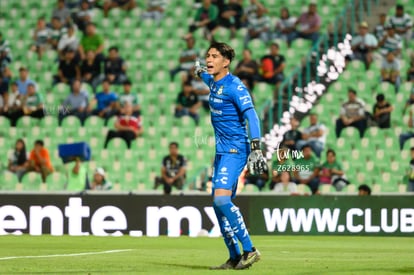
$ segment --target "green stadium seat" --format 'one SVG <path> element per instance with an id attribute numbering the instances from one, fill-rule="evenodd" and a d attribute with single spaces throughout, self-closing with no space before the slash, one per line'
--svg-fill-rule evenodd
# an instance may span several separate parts
<path id="1" fill-rule="evenodd" d="M 65 173 L 59 172 L 56 171 L 48 176 L 46 179 L 46 187 L 47 191 L 61 191 L 66 189 L 67 181 L 67 176 Z"/>
<path id="2" fill-rule="evenodd" d="M 17 175 L 9 171 L 6 170 L 1 173 L 1 179 L 2 179 L 0 183 L 0 191 L 15 191 L 17 187 L 18 181 Z"/>
<path id="3" fill-rule="evenodd" d="M 41 175 L 39 173 L 35 172 L 27 172 L 23 177 L 21 182 L 22 184 L 22 190 L 27 191 L 41 191 L 42 183 Z"/>

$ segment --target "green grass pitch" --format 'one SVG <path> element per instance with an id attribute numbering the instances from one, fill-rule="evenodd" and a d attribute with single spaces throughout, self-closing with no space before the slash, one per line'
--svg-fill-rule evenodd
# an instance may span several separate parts
<path id="1" fill-rule="evenodd" d="M 210 266 L 222 263 L 228 257 L 222 238 L 193 238 L 185 237 L 175 238 L 161 237 L 157 238 L 141 237 L 76 237 L 26 236 L 0 236 L 0 274 L 225 274 L 237 272 L 253 274 L 345 274 L 414 274 L 414 238 L 384 237 L 292 236 L 252 236 L 253 241 L 262 254 L 262 259 L 247 271 L 217 271 L 209 270 Z M 106 253 L 114 250 L 129 250 L 113 253 Z M 38 256 L 30 259 L 26 256 Z"/>

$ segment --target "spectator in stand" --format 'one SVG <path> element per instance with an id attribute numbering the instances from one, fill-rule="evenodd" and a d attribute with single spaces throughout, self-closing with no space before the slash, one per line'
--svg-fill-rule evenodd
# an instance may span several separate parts
<path id="1" fill-rule="evenodd" d="M 284 146 L 276 149 L 272 163 L 272 176 L 270 186 L 270 190 L 273 190 L 276 184 L 280 182 L 281 182 L 281 173 L 285 171 L 289 172 L 290 174 L 291 179 L 294 180 L 293 177 L 294 176 L 293 172 L 294 162 L 292 159 L 292 155 L 290 149 Z"/>
<path id="2" fill-rule="evenodd" d="M 194 78 L 191 74 L 183 81 L 185 82 L 187 81 L 191 83 L 192 88 L 193 92 L 197 95 L 198 99 L 201 103 L 202 107 L 206 110 L 204 111 L 210 111 L 209 100 L 210 89 L 209 88 L 204 82 L 201 78 L 195 77 Z"/>
<path id="3" fill-rule="evenodd" d="M 29 84 L 33 84 L 36 85 L 34 81 L 28 77 L 29 73 L 27 68 L 25 67 L 20 67 L 19 70 L 19 77 L 16 82 L 18 86 L 18 89 L 21 94 L 23 96 L 27 94 L 27 88 Z"/>
<path id="4" fill-rule="evenodd" d="M 250 49 L 246 48 L 245 48 L 242 53 L 243 57 L 242 58 L 236 66 L 234 73 L 234 75 L 238 76 L 243 82 L 244 79 L 248 83 L 248 87 L 251 92 L 254 88 L 254 84 L 258 77 L 259 72 L 259 68 L 257 63 L 252 57 L 252 53 Z"/>
<path id="5" fill-rule="evenodd" d="M 261 73 L 259 76 L 259 81 L 265 82 L 269 84 L 278 85 L 284 79 L 285 57 L 279 53 L 279 45 L 276 43 L 272 43 L 270 47 L 270 54 L 266 55 L 261 58 L 260 65 Z"/>
<path id="6" fill-rule="evenodd" d="M 118 137 L 124 139 L 128 147 L 131 148 L 131 144 L 137 137 L 142 135 L 143 130 L 140 117 L 133 116 L 133 107 L 130 103 L 126 102 L 124 105 L 122 112 L 123 115 L 118 117 L 118 118 L 114 125 L 115 130 L 109 130 L 106 137 L 104 148 L 107 148 L 108 144 L 111 139 Z"/>
<path id="7" fill-rule="evenodd" d="M 112 188 L 112 184 L 107 178 L 107 176 L 105 170 L 101 167 L 97 167 L 94 172 L 93 177 L 87 188 L 87 189 L 91 190 L 104 191 L 111 190 Z"/>
<path id="8" fill-rule="evenodd" d="M 384 94 L 378 94 L 376 97 L 376 102 L 373 108 L 373 115 L 374 119 L 377 124 L 378 127 L 383 129 L 387 129 L 391 127 L 391 113 L 394 109 L 392 105 L 388 102 L 385 99 L 385 98 Z"/>
<path id="9" fill-rule="evenodd" d="M 321 24 L 321 19 L 317 12 L 317 7 L 316 3 L 311 3 L 308 7 L 308 11 L 301 14 L 295 23 L 295 30 L 294 34 L 289 38 L 292 40 L 288 40 L 289 46 L 294 39 L 301 38 L 311 40 L 314 45 L 319 39 L 319 32 Z"/>
<path id="10" fill-rule="evenodd" d="M 102 36 L 96 32 L 96 27 L 94 23 L 88 23 L 86 27 L 86 31 L 82 37 L 80 42 L 79 51 L 81 59 L 85 59 L 86 58 L 86 54 L 85 53 L 90 50 L 94 51 L 96 58 L 100 61 L 104 60 L 103 59 L 103 55 L 102 53 L 104 49 L 104 40 Z"/>
<path id="11" fill-rule="evenodd" d="M 320 171 L 319 162 L 317 158 L 313 156 L 311 146 L 306 144 L 302 147 L 303 154 L 303 158 L 299 158 L 295 160 L 295 168 L 293 172 L 297 184 L 305 184 L 309 187 L 313 194 L 319 194 L 319 180 L 318 176 Z"/>
<path id="12" fill-rule="evenodd" d="M 34 45 L 32 45 L 31 50 L 36 52 L 38 56 L 38 59 L 41 60 L 43 54 L 48 48 L 49 50 L 49 46 L 48 42 L 50 38 L 50 30 L 51 29 L 47 28 L 46 21 L 44 17 L 40 17 L 37 21 L 36 29 L 34 30 L 33 35 Z"/>
<path id="13" fill-rule="evenodd" d="M 47 176 L 53 173 L 54 169 L 52 165 L 50 157 L 49 152 L 44 146 L 44 144 L 43 140 L 36 140 L 34 144 L 34 147 L 30 153 L 29 157 L 29 161 L 27 167 L 27 171 L 33 171 L 37 172 L 41 174 L 42 180 L 44 183 L 46 180 Z"/>
<path id="14" fill-rule="evenodd" d="M 14 150 L 12 154 L 9 159 L 8 166 L 8 171 L 15 173 L 18 178 L 19 182 L 20 182 L 23 176 L 27 169 L 28 164 L 28 160 L 27 155 L 25 143 L 23 139 L 18 139 L 15 144 Z"/>
<path id="15" fill-rule="evenodd" d="M 291 129 L 289 130 L 284 133 L 282 143 L 284 147 L 286 147 L 291 150 L 297 150 L 298 148 L 297 144 L 302 138 L 302 134 L 298 129 L 299 125 L 299 121 L 295 118 L 293 116 L 290 120 L 290 123 Z"/>
<path id="16" fill-rule="evenodd" d="M 405 115 L 407 108 L 408 108 L 412 105 L 414 104 L 414 87 L 413 87 L 410 94 L 409 98 L 407 100 L 403 110 L 403 115 Z"/>
<path id="17" fill-rule="evenodd" d="M 243 9 L 244 11 L 244 17 L 242 21 L 245 23 L 255 18 L 257 9 L 263 9 L 267 13 L 268 11 L 264 5 L 257 0 L 250 0 L 250 4 Z"/>
<path id="18" fill-rule="evenodd" d="M 79 47 L 79 40 L 76 35 L 76 32 L 75 25 L 71 24 L 69 24 L 67 28 L 67 32 L 61 36 L 57 45 L 58 55 L 59 53 L 59 59 L 64 59 L 65 48 L 66 49 L 70 49 L 77 52 L 77 51 Z"/>
<path id="19" fill-rule="evenodd" d="M 14 116 L 13 114 L 16 112 L 21 112 L 22 110 L 21 102 L 22 96 L 18 90 L 18 86 L 16 82 L 12 82 L 10 86 L 10 90 L 7 94 L 7 101 L 2 100 L 2 110 L 0 111 L 0 115 L 3 115 L 9 118 Z"/>
<path id="20" fill-rule="evenodd" d="M 198 99 L 198 97 L 193 90 L 192 86 L 190 82 L 186 81 L 183 85 L 183 90 L 178 94 L 176 102 L 175 113 L 175 117 L 179 118 L 186 115 L 191 116 L 194 120 L 196 124 L 197 126 L 199 122 L 199 116 L 198 111 L 201 106 L 201 102 Z"/>
<path id="21" fill-rule="evenodd" d="M 154 189 L 157 189 L 159 185 L 164 185 L 164 194 L 168 196 L 171 192 L 173 186 L 182 191 L 185 182 L 186 174 L 186 160 L 183 155 L 179 154 L 179 144 L 176 142 L 171 142 L 169 146 L 169 154 L 163 158 L 161 172 L 161 176 L 155 178 Z"/>
<path id="22" fill-rule="evenodd" d="M 75 51 L 73 49 L 69 48 L 65 49 L 64 58 L 63 60 L 60 60 L 58 68 L 58 73 L 54 78 L 54 84 L 60 83 L 64 83 L 70 85 L 72 85 L 73 81 L 76 80 L 80 80 L 81 78 L 81 73 L 79 64 L 78 60 L 75 55 Z"/>
<path id="23" fill-rule="evenodd" d="M 85 33 L 86 28 L 89 23 L 91 23 L 94 16 L 94 10 L 92 9 L 88 0 L 82 0 L 80 4 L 80 8 L 77 12 L 74 17 L 75 17 L 74 20 L 77 26 L 81 31 Z"/>
<path id="24" fill-rule="evenodd" d="M 394 26 L 390 24 L 386 24 L 386 32 L 383 37 L 381 41 L 378 43 L 379 51 L 383 57 L 383 58 L 387 58 L 386 57 L 389 52 L 393 52 L 395 57 L 399 58 L 401 57 L 401 53 L 403 46 L 403 41 L 401 37 L 397 34 L 396 34 Z"/>
<path id="25" fill-rule="evenodd" d="M 59 41 L 63 35 L 67 33 L 67 28 L 63 26 L 59 18 L 57 17 L 53 17 L 51 22 L 51 26 L 49 30 L 49 34 L 50 38 L 49 38 L 48 42 L 52 49 L 57 50 Z"/>
<path id="26" fill-rule="evenodd" d="M 371 189 L 368 185 L 364 184 L 363 184 L 358 187 L 358 196 L 370 196 L 371 194 Z"/>
<path id="27" fill-rule="evenodd" d="M 373 34 L 368 33 L 368 24 L 365 22 L 361 22 L 359 26 L 359 34 L 352 38 L 351 44 L 351 48 L 353 52 L 352 59 L 362 60 L 365 64 L 366 69 L 368 69 L 373 60 L 373 51 L 377 48 L 378 44 L 377 40 Z"/>
<path id="28" fill-rule="evenodd" d="M 379 22 L 375 27 L 373 33 L 379 42 L 380 41 L 381 41 L 386 31 L 385 26 L 386 28 L 386 21 L 387 17 L 385 13 L 381 13 L 379 16 Z"/>
<path id="29" fill-rule="evenodd" d="M 407 71 L 407 79 L 406 81 L 414 83 L 414 56 L 411 56 L 410 61 L 410 65 Z"/>
<path id="30" fill-rule="evenodd" d="M 66 116 L 72 115 L 78 117 L 82 124 L 86 118 L 88 103 L 88 96 L 87 92 L 81 89 L 81 84 L 80 80 L 74 80 L 72 86 L 72 91 L 70 95 L 65 99 L 60 109 L 59 114 L 59 125 L 62 121 Z"/>
<path id="31" fill-rule="evenodd" d="M 109 13 L 110 10 L 114 8 L 121 8 L 121 9 L 129 11 L 135 8 L 136 6 L 136 4 L 134 0 L 105 0 L 104 4 L 103 5 L 104 16 L 107 17 Z"/>
<path id="32" fill-rule="evenodd" d="M 409 14 L 404 12 L 404 6 L 399 4 L 397 5 L 396 6 L 395 15 L 390 17 L 389 21 L 396 29 L 396 33 L 402 37 L 407 42 L 412 39 L 412 32 L 413 22 L 412 18 Z"/>
<path id="33" fill-rule="evenodd" d="M 102 83 L 102 87 L 103 91 L 98 93 L 95 95 L 95 99 L 91 101 L 89 108 L 89 112 L 90 110 L 92 115 L 97 115 L 103 118 L 108 119 L 117 113 L 117 102 L 118 98 L 115 92 L 111 91 L 110 82 L 107 78 Z M 91 111 L 93 105 L 97 105 L 95 109 Z"/>
<path id="34" fill-rule="evenodd" d="M 57 7 L 53 10 L 52 14 L 52 18 L 54 18 L 55 17 L 59 19 L 62 25 L 69 24 L 71 20 L 71 13 L 69 9 L 65 6 L 65 0 L 57 0 Z"/>
<path id="35" fill-rule="evenodd" d="M 400 150 L 402 150 L 404 149 L 404 145 L 406 141 L 414 137 L 414 132 L 411 130 L 408 131 L 400 134 L 399 138 Z M 410 129 L 414 128 L 413 119 L 413 110 L 411 109 L 410 108 L 408 121 L 407 125 Z"/>
<path id="36" fill-rule="evenodd" d="M 101 83 L 104 78 L 104 76 L 101 72 L 101 64 L 100 60 L 96 58 L 95 52 L 91 50 L 90 50 L 86 52 L 86 59 L 82 61 L 81 70 L 81 77 L 82 81 L 89 83 L 92 87 L 94 92 L 96 92 L 96 89 L 100 83 Z"/>
<path id="37" fill-rule="evenodd" d="M 10 50 L 9 44 L 7 40 L 3 39 L 1 32 L 0 33 L 0 92 L 1 98 L 4 102 L 8 102 L 8 95 L 9 83 L 12 77 L 12 73 L 10 69 L 10 64 L 12 60 Z M 4 105 L 7 106 L 7 104 Z"/>
<path id="38" fill-rule="evenodd" d="M 229 0 L 227 4 L 224 4 L 223 8 L 220 12 L 219 19 L 218 18 L 219 25 L 228 29 L 230 29 L 231 33 L 231 38 L 234 38 L 236 34 L 237 30 L 239 30 L 242 26 L 243 14 L 244 14 L 243 10 L 242 1 L 238 0 Z"/>
<path id="39" fill-rule="evenodd" d="M 190 34 L 186 35 L 188 36 L 199 28 L 205 28 L 204 30 L 205 38 L 210 41 L 212 41 L 212 34 L 218 25 L 218 20 L 219 10 L 217 6 L 212 4 L 210 0 L 203 0 L 202 5 L 197 11 L 194 19 L 194 23 L 189 26 L 189 30 Z"/>
<path id="40" fill-rule="evenodd" d="M 44 111 L 44 102 L 41 94 L 37 92 L 35 84 L 30 83 L 27 88 L 27 94 L 22 97 L 22 108 L 10 114 L 9 118 L 11 122 L 11 126 L 16 126 L 18 119 L 23 116 L 29 116 L 35 118 L 42 118 L 45 116 Z"/>
<path id="41" fill-rule="evenodd" d="M 149 0 L 147 4 L 147 9 L 142 14 L 142 18 L 143 20 L 147 19 L 151 19 L 155 22 L 158 27 L 164 15 L 164 13 L 167 7 L 168 3 L 166 0 Z"/>
<path id="42" fill-rule="evenodd" d="M 248 46 L 249 41 L 253 39 L 259 39 L 265 43 L 265 44 L 269 41 L 271 33 L 270 34 L 271 21 L 269 16 L 265 14 L 265 10 L 260 8 L 256 10 L 256 16 L 250 19 L 248 22 L 247 30 L 246 35 L 244 41 L 244 47 L 247 48 Z"/>
<path id="43" fill-rule="evenodd" d="M 274 185 L 273 191 L 279 193 L 283 193 L 296 194 L 297 192 L 297 184 L 292 181 L 291 180 L 290 173 L 287 171 L 282 171 L 280 177 L 280 181 Z"/>
<path id="44" fill-rule="evenodd" d="M 312 150 L 318 158 L 321 158 L 321 154 L 324 149 L 327 135 L 326 130 L 326 126 L 323 124 L 318 122 L 318 116 L 315 114 L 310 114 L 309 117 L 310 122 L 310 126 L 306 128 L 302 131 L 302 139 L 297 142 L 297 149 L 301 149 L 305 144 L 310 146 Z"/>
<path id="45" fill-rule="evenodd" d="M 289 10 L 287 7 L 283 7 L 280 12 L 280 18 L 277 22 L 275 28 L 273 36 L 273 38 L 277 39 L 281 39 L 287 42 L 293 41 L 295 37 L 295 24 L 297 20 L 296 17 L 290 15 Z"/>
<path id="46" fill-rule="evenodd" d="M 119 99 L 120 107 L 123 108 L 128 104 L 132 106 L 132 115 L 135 117 L 139 117 L 141 108 L 139 102 L 138 94 L 135 92 L 133 93 L 131 92 L 132 84 L 130 80 L 126 80 L 123 84 L 123 92 L 119 97 Z M 121 115 L 122 113 L 122 108 L 121 110 Z"/>
<path id="47" fill-rule="evenodd" d="M 105 78 L 109 80 L 111 84 L 121 84 L 127 79 L 126 75 L 126 71 L 127 69 L 126 64 L 123 59 L 119 55 L 119 51 L 118 47 L 114 46 L 113 46 L 109 48 L 108 52 L 108 56 L 105 60 L 104 64 L 104 68 Z"/>
<path id="48" fill-rule="evenodd" d="M 414 147 L 411 147 L 410 150 L 411 159 L 409 165 L 410 165 L 408 175 L 407 192 L 414 192 Z"/>
<path id="49" fill-rule="evenodd" d="M 193 36 L 189 36 L 185 38 L 186 44 L 187 45 L 186 49 L 182 50 L 180 54 L 179 63 L 180 63 L 177 67 L 170 71 L 171 81 L 175 81 L 174 80 L 175 75 L 179 72 L 184 71 L 188 73 L 193 67 L 194 66 L 194 62 L 200 57 L 200 53 L 199 49 L 195 48 L 195 40 Z"/>
<path id="50" fill-rule="evenodd" d="M 321 166 L 319 176 L 319 180 L 321 184 L 330 184 L 335 187 L 336 191 L 342 191 L 343 188 L 349 184 L 349 182 L 346 178 L 341 164 L 336 159 L 336 154 L 334 150 L 328 149 L 326 153 L 326 160 Z"/>
<path id="51" fill-rule="evenodd" d="M 361 138 L 362 138 L 367 127 L 367 119 L 365 113 L 365 106 L 364 102 L 357 98 L 357 92 L 352 88 L 348 88 L 348 101 L 343 104 L 342 105 L 340 113 L 340 118 L 336 120 L 336 137 L 339 138 L 343 128 L 350 127 L 354 127 L 358 129 Z"/>
<path id="52" fill-rule="evenodd" d="M 395 55 L 393 51 L 389 51 L 386 56 L 382 61 L 381 68 L 381 81 L 386 82 L 388 82 L 394 85 L 395 89 L 396 92 L 400 91 L 399 90 L 401 80 L 400 77 L 400 64 L 399 60 L 395 57 Z"/>

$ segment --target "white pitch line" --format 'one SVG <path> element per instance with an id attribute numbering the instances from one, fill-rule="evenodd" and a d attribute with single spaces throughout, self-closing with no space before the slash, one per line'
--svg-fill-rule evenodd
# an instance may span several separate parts
<path id="1" fill-rule="evenodd" d="M 42 255 L 22 256 L 13 256 L 0 258 L 0 262 L 2 260 L 21 259 L 43 258 L 63 257 L 72 257 L 88 255 L 94 255 L 103 254 L 116 253 L 125 252 L 133 250 L 134 249 L 124 249 L 122 250 L 110 250 L 94 252 L 75 253 L 69 254 L 62 254 Z"/>

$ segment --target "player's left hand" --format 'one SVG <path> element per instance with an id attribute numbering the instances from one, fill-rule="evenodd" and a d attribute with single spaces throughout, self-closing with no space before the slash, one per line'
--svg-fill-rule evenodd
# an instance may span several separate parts
<path id="1" fill-rule="evenodd" d="M 258 140 L 252 140 L 251 143 L 251 152 L 248 158 L 247 167 L 251 175 L 259 175 L 264 173 L 268 173 L 268 166 L 260 148 L 260 141 Z"/>

